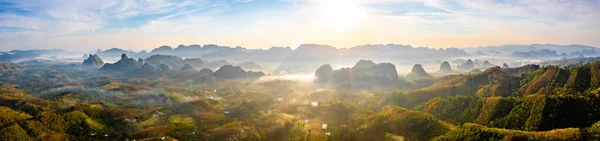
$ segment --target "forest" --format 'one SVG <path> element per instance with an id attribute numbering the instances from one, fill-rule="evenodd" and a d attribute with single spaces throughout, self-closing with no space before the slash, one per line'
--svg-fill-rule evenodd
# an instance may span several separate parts
<path id="1" fill-rule="evenodd" d="M 247 71 L 238 66 L 225 65 L 215 71 L 205 68 L 198 70 L 187 61 L 165 56 L 157 56 L 144 62 L 123 55 L 121 61 L 99 68 L 98 63 L 103 64 L 97 56 L 92 55 L 82 64 L 49 64 L 44 62 L 4 63 L 0 65 L 0 140 L 212 140 L 245 140 L 249 141 L 270 140 L 314 141 L 355 141 L 455 140 L 600 140 L 600 62 L 561 67 L 552 65 L 528 65 L 512 68 L 490 67 L 482 71 L 421 78 L 411 81 L 394 73 L 386 73 L 386 68 L 395 68 L 393 64 L 376 64 L 371 61 L 360 60 L 354 67 L 334 70 L 326 65 L 317 70 L 317 76 L 308 80 L 296 79 L 265 79 L 270 75 L 259 72 Z M 181 70 L 171 69 L 170 65 L 183 66 Z M 149 62 L 158 62 L 155 69 Z M 129 63 L 130 69 L 120 65 Z M 171 65 L 161 64 L 170 60 Z"/>

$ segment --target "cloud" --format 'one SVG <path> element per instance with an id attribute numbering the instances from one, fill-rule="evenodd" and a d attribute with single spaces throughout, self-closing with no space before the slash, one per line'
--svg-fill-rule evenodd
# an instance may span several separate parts
<path id="1" fill-rule="evenodd" d="M 162 17 L 156 20 L 164 20 L 170 18 L 179 16 L 187 14 L 198 11 L 200 9 L 192 9 L 194 10 L 190 10 L 182 12 L 172 14 Z"/>
<path id="2" fill-rule="evenodd" d="M 383 6 L 375 7 L 371 7 L 374 14 L 390 16 L 415 17 L 421 19 L 417 22 L 430 23 L 437 23 L 454 28 L 452 24 L 456 25 L 461 24 L 470 24 L 474 27 L 483 29 L 498 28 L 513 26 L 507 28 L 532 27 L 541 31 L 540 26 L 545 27 L 553 27 L 554 29 L 567 28 L 579 28 L 583 29 L 588 28 L 598 28 L 598 23 L 600 23 L 600 1 L 575 0 L 571 1 L 526 0 L 497 1 L 495 0 L 426 0 L 422 1 L 406 0 L 376 0 L 369 3 L 371 5 L 377 4 L 392 5 L 387 7 Z M 440 9 L 444 11 L 421 11 L 425 9 Z M 504 24 L 499 27 L 490 27 L 497 24 L 493 22 L 500 22 Z"/>
<path id="3" fill-rule="evenodd" d="M 251 2 L 254 0 L 233 0 L 233 2 L 241 2 L 242 3 Z"/>
<path id="4" fill-rule="evenodd" d="M 17 1 L 3 2 L 8 4 L 13 11 L 0 12 L 1 21 L 0 26 L 17 28 L 30 29 L 36 32 L 40 32 L 47 37 L 75 35 L 84 32 L 91 32 L 103 29 L 105 24 L 112 21 L 127 20 L 132 17 L 141 16 L 152 14 L 169 14 L 184 11 L 191 6 L 198 3 L 194 1 L 180 1 L 158 0 L 141 0 L 137 1 L 129 0 L 89 0 L 81 1 L 59 0 L 53 1 Z M 16 12 L 19 9 L 33 10 L 33 14 L 23 14 Z M 15 34 L 26 35 L 26 33 L 6 33 L 9 34 Z M 32 38 L 41 34 L 31 34 Z"/>
<path id="5" fill-rule="evenodd" d="M 599 41 L 589 38 L 600 33 L 600 1 L 584 0 L 557 1 L 539 0 L 512 0 L 508 1 L 486 0 L 340 0 L 336 2 L 353 2 L 366 12 L 367 16 L 352 26 L 355 30 L 339 32 L 321 30 L 324 20 L 315 17 L 321 16 L 319 4 L 327 0 L 198 0 L 86 0 L 82 1 L 62 0 L 42 1 L 34 0 L 6 1 L 0 0 L 0 42 L 11 44 L 10 48 L 18 48 L 20 44 L 34 46 L 33 41 L 61 47 L 66 46 L 76 47 L 76 41 L 87 41 L 97 47 L 143 46 L 151 43 L 138 43 L 148 38 L 157 39 L 169 37 L 173 39 L 186 38 L 168 42 L 187 41 L 202 41 L 208 43 L 227 43 L 235 45 L 263 45 L 267 47 L 275 45 L 289 46 L 300 41 L 327 43 L 366 43 L 385 41 L 407 44 L 403 38 L 434 39 L 462 37 L 478 42 L 477 37 L 488 40 L 494 39 L 501 41 L 502 37 L 488 37 L 513 35 L 523 38 L 515 41 L 530 41 L 534 43 L 553 43 L 556 38 L 568 35 L 576 35 L 569 38 L 560 39 L 562 42 L 573 41 L 570 43 L 600 45 Z M 106 43 L 112 40 L 126 42 L 116 37 L 131 39 L 133 44 Z M 335 26 L 343 24 L 334 22 L 326 25 Z M 8 47 L 0 45 L 0 49 Z"/>

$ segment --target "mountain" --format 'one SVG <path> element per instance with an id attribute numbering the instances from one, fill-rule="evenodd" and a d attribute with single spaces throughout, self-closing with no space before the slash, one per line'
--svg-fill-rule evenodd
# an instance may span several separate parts
<path id="1" fill-rule="evenodd" d="M 226 66 L 223 66 L 213 73 L 213 77 L 214 76 L 218 78 L 230 79 L 249 78 L 257 78 L 264 75 L 262 72 L 257 72 L 247 71 L 249 72 L 244 71 L 240 66 L 224 65 Z"/>
<path id="2" fill-rule="evenodd" d="M 375 77 L 377 75 L 376 70 L 376 66 L 378 65 L 369 60 L 361 60 L 355 64 L 351 69 L 351 77 L 357 79 L 362 79 Z"/>
<path id="3" fill-rule="evenodd" d="M 100 56 L 105 58 L 112 57 L 117 57 L 123 54 L 134 54 L 136 53 L 132 52 L 118 48 L 112 48 L 107 50 L 101 51 L 99 50 L 96 54 Z"/>
<path id="4" fill-rule="evenodd" d="M 135 71 L 135 76 L 150 76 L 152 75 L 157 71 L 155 67 L 154 66 L 147 63 L 146 63 L 142 65 L 141 68 Z"/>
<path id="5" fill-rule="evenodd" d="M 325 62 L 331 57 L 335 57 L 339 56 L 336 48 L 329 46 L 325 45 L 307 44 L 303 44 L 296 49 L 288 56 L 286 58 L 277 68 L 278 70 L 283 71 L 294 71 L 295 69 L 308 68 L 316 68 L 321 63 Z"/>
<path id="6" fill-rule="evenodd" d="M 525 52 L 515 52 L 511 55 L 514 57 L 527 58 L 555 58 L 560 57 L 557 53 L 557 52 L 552 50 L 546 49 L 542 49 L 540 50 L 531 51 Z"/>
<path id="7" fill-rule="evenodd" d="M 485 54 L 479 50 L 472 55 L 480 55 L 478 56 L 487 55 Z"/>
<path id="8" fill-rule="evenodd" d="M 337 70 L 333 70 L 330 65 L 323 65 L 317 69 L 315 73 L 315 77 L 316 77 L 314 82 L 320 85 L 330 85 L 336 88 L 341 89 L 365 88 L 369 89 L 376 88 L 391 88 L 399 83 L 397 71 L 395 65 L 388 63 L 382 63 L 376 64 L 369 60 L 360 60 L 351 68 L 344 68 Z"/>
<path id="9" fill-rule="evenodd" d="M 466 73 L 468 73 L 473 74 L 483 72 L 481 70 L 477 69 L 473 69 L 470 71 Z"/>
<path id="10" fill-rule="evenodd" d="M 22 69 L 22 67 L 14 64 L 8 63 L 0 63 L 0 72 L 8 72 L 10 71 Z"/>
<path id="11" fill-rule="evenodd" d="M 194 71 L 195 69 L 191 66 L 189 64 L 185 64 L 181 69 L 181 71 Z"/>
<path id="12" fill-rule="evenodd" d="M 272 47 L 268 49 L 250 49 L 242 47 L 232 47 L 209 44 L 205 45 L 180 45 L 176 47 L 164 46 L 156 48 L 149 52 L 133 52 L 115 48 L 97 53 L 104 59 L 108 59 L 103 55 L 110 54 L 115 55 L 125 53 L 136 58 L 148 58 L 154 55 L 170 55 L 188 59 L 191 58 L 203 58 L 203 65 L 198 65 L 191 63 L 187 63 L 196 68 L 208 67 L 206 68 L 216 69 L 224 65 L 233 64 L 239 65 L 247 69 L 257 69 L 231 62 L 253 62 L 257 64 L 261 64 L 261 69 L 266 66 L 275 68 L 275 71 L 288 72 L 313 72 L 312 68 L 316 68 L 324 64 L 348 66 L 347 60 L 357 60 L 361 59 L 382 62 L 390 62 L 396 64 L 411 64 L 414 62 L 427 62 L 433 60 L 446 60 L 449 58 L 457 58 L 466 57 L 472 55 L 473 68 L 467 66 L 457 68 L 461 70 L 468 71 L 475 68 L 490 67 L 482 60 L 478 60 L 482 56 L 515 57 L 531 59 L 542 59 L 544 60 L 562 58 L 574 58 L 580 56 L 598 56 L 600 52 L 597 48 L 589 46 L 573 45 L 564 46 L 562 45 L 538 44 L 526 45 L 510 45 L 494 46 L 474 48 L 458 48 L 437 49 L 422 47 L 413 47 L 408 45 L 388 44 L 363 45 L 345 48 L 339 48 L 327 45 L 311 44 L 303 44 L 294 49 L 287 47 Z M 215 61 L 215 64 L 210 64 L 205 60 L 226 60 L 227 63 Z M 182 63 L 175 64 L 167 63 L 169 65 L 176 68 L 183 67 Z M 517 63 L 532 63 L 525 60 Z M 151 63 L 154 65 L 159 65 L 159 63 Z M 452 62 L 463 65 L 463 63 Z"/>
<path id="13" fill-rule="evenodd" d="M 180 45 L 175 48 L 168 46 L 162 46 L 158 48 L 153 49 L 148 55 L 170 55 L 182 57 L 187 58 L 201 58 L 211 60 L 225 60 L 237 62 L 244 62 L 249 61 L 262 63 L 269 64 L 273 64 L 280 63 L 284 59 L 292 52 L 291 48 L 287 47 L 272 47 L 268 50 L 258 49 L 250 49 L 244 48 L 239 46 L 234 48 L 226 46 L 222 46 L 211 44 L 202 46 L 198 45 L 191 45 L 187 46 L 183 45 Z M 139 55 L 143 57 L 143 54 Z"/>
<path id="14" fill-rule="evenodd" d="M 241 67 L 244 69 L 251 70 L 255 70 L 263 68 L 258 64 L 254 62 L 250 61 L 245 61 L 247 62 L 243 62 L 237 65 Z"/>
<path id="15" fill-rule="evenodd" d="M 407 78 L 410 80 L 416 80 L 426 78 L 431 78 L 432 76 L 426 73 L 426 72 L 423 68 L 421 64 L 415 64 L 412 68 L 411 72 L 407 75 Z"/>
<path id="16" fill-rule="evenodd" d="M 366 59 L 371 60 L 376 60 L 386 62 L 411 61 L 417 60 L 441 58 L 469 56 L 463 50 L 454 48 L 442 49 L 435 49 L 423 47 L 415 48 L 411 46 L 391 44 L 381 45 L 369 45 L 357 46 L 349 48 L 338 48 L 326 45 L 308 44 L 303 44 L 293 51 L 291 55 L 281 64 L 276 69 L 284 71 L 299 70 L 305 68 L 315 68 L 324 63 L 331 64 L 344 64 L 346 60 Z"/>
<path id="17" fill-rule="evenodd" d="M 233 48 L 226 46 L 221 46 L 213 44 L 207 44 L 209 45 L 204 45 L 203 48 L 206 54 L 207 53 L 212 53 L 226 50 L 231 49 Z M 241 46 L 240 48 L 236 48 L 238 49 L 242 49 Z"/>
<path id="18" fill-rule="evenodd" d="M 66 52 L 67 51 L 54 49 L 55 50 L 12 50 L 8 52 L 0 52 L 0 62 L 5 62 L 16 61 L 26 59 L 33 59 L 41 56 L 48 55 L 52 56 L 55 55 L 60 55 L 66 53 Z"/>
<path id="19" fill-rule="evenodd" d="M 465 125 L 467 129 L 463 129 L 442 136 L 440 140 L 451 138 L 462 140 L 472 137 L 480 137 L 484 135 L 476 135 L 470 133 L 485 131 L 495 135 L 487 138 L 499 138 L 508 137 L 507 132 L 522 132 L 519 134 L 542 134 L 546 137 L 566 136 L 563 134 L 554 134 L 549 132 L 559 132 L 556 130 L 569 130 L 577 127 L 583 130 L 594 130 L 598 125 L 600 105 L 594 103 L 600 99 L 597 95 L 600 79 L 600 62 L 567 67 L 549 66 L 540 67 L 536 65 L 527 65 L 523 67 L 504 69 L 497 67 L 491 68 L 479 73 L 452 76 L 447 80 L 437 82 L 434 86 L 420 90 L 415 90 L 402 93 L 397 93 L 390 97 L 391 104 L 397 104 L 409 108 L 414 106 L 427 107 L 423 109 L 441 120 L 459 124 L 468 123 L 481 124 L 474 128 L 470 125 Z M 584 135 L 582 140 L 591 137 Z M 527 136 L 522 138 L 527 140 Z"/>
<path id="20" fill-rule="evenodd" d="M 121 60 L 113 64 L 109 63 L 106 64 L 99 69 L 108 72 L 122 72 L 125 76 L 142 77 L 167 77 L 175 80 L 189 82 L 211 82 L 215 80 L 215 78 L 224 79 L 257 78 L 266 74 L 261 72 L 245 71 L 240 66 L 222 65 L 228 63 L 225 61 L 206 62 L 200 59 L 193 58 L 189 59 L 183 59 L 179 57 L 170 55 L 154 55 L 146 59 L 140 59 L 137 62 L 134 58 L 129 58 L 126 54 L 122 54 Z M 205 67 L 211 67 L 219 65 L 223 66 L 214 72 L 210 69 Z M 204 68 L 198 71 L 194 69 L 194 65 Z M 172 68 L 182 68 L 179 70 L 172 70 Z"/>
<path id="21" fill-rule="evenodd" d="M 173 48 L 170 46 L 161 46 L 161 47 L 153 49 L 150 53 L 153 54 L 168 55 L 174 55 Z"/>
<path id="22" fill-rule="evenodd" d="M 354 80 L 371 79 L 388 79 L 393 80 L 398 79 L 397 71 L 394 65 L 390 63 L 382 63 L 376 64 L 373 62 L 369 60 L 361 60 L 351 68 L 352 71 L 351 76 L 356 79 Z"/>
<path id="23" fill-rule="evenodd" d="M 452 71 L 450 64 L 446 61 L 444 61 L 440 66 L 440 72 L 447 73 L 451 73 Z"/>
<path id="24" fill-rule="evenodd" d="M 315 81 L 307 84 L 304 77 L 292 77 L 296 74 L 275 74 L 256 80 L 265 73 L 248 71 L 242 67 L 230 65 L 222 66 L 215 72 L 208 68 L 200 67 L 196 70 L 194 65 L 208 66 L 216 62 L 227 63 L 227 61 L 211 61 L 168 55 L 159 55 L 145 59 L 134 60 L 130 54 L 122 54 L 119 61 L 110 65 L 115 71 L 99 71 L 95 68 L 85 69 L 73 63 L 49 63 L 42 61 L 0 63 L 0 140 L 264 140 L 431 140 L 435 141 L 464 140 L 600 140 L 600 63 L 594 58 L 575 58 L 549 61 L 569 64 L 562 66 L 555 65 L 518 63 L 509 59 L 492 55 L 483 57 L 469 56 L 469 60 L 463 57 L 454 64 L 468 64 L 486 66 L 491 62 L 500 64 L 504 62 L 515 65 L 511 68 L 492 67 L 488 68 L 456 69 L 450 75 L 407 81 L 398 77 L 396 65 L 375 60 L 354 58 L 352 64 L 320 65 L 315 72 Z M 440 69 L 453 67 L 448 63 L 436 59 L 424 62 L 428 65 L 410 64 L 413 68 L 410 75 L 428 75 L 423 66 L 440 65 Z M 236 48 L 221 50 L 238 55 L 257 50 Z M 365 54 L 369 54 L 370 47 L 356 48 Z M 335 71 L 332 66 L 347 66 Z M 81 59 L 78 52 L 75 56 L 78 63 Z M 193 51 L 199 47 L 190 47 Z"/>
<path id="25" fill-rule="evenodd" d="M 230 63 L 226 61 L 222 60 L 216 61 L 208 61 L 197 58 L 188 58 L 184 59 L 178 56 L 168 55 L 164 55 L 156 54 L 158 55 L 153 55 L 146 59 L 145 58 L 145 62 L 149 63 L 149 64 L 157 66 L 161 64 L 165 64 L 171 66 L 175 68 L 180 68 L 184 67 L 185 63 L 195 68 L 218 68 L 225 65 L 229 65 Z M 259 64 L 254 64 L 248 63 L 250 64 L 245 64 L 253 68 Z"/>
<path id="26" fill-rule="evenodd" d="M 166 64 L 172 66 L 178 65 L 179 64 L 183 62 L 183 60 L 181 57 L 170 55 L 166 55 L 156 54 L 158 55 L 153 55 L 148 58 L 147 57 L 144 61 L 147 63 L 154 65 Z"/>
<path id="27" fill-rule="evenodd" d="M 204 54 L 204 51 L 202 50 L 202 46 L 198 45 L 191 45 L 187 46 L 183 45 L 179 45 L 177 48 L 173 49 L 173 53 L 178 56 L 185 57 L 198 57 L 194 55 L 203 54 Z"/>
<path id="28" fill-rule="evenodd" d="M 326 64 L 327 65 L 323 65 L 316 70 L 315 75 L 315 82 L 318 83 L 324 83 L 329 82 L 331 78 L 330 78 L 333 71 L 332 67 L 330 65 Z"/>
<path id="29" fill-rule="evenodd" d="M 140 66 L 144 66 L 142 65 L 146 64 L 145 60 L 141 58 L 138 59 L 138 65 Z"/>
<path id="30" fill-rule="evenodd" d="M 482 64 L 482 67 L 488 67 L 495 66 L 489 62 L 490 61 L 485 60 Z"/>
<path id="31" fill-rule="evenodd" d="M 489 46 L 480 47 L 474 48 L 463 48 L 468 52 L 474 52 L 479 51 L 483 53 L 495 55 L 510 55 L 516 52 L 526 53 L 529 52 L 538 52 L 542 50 L 548 50 L 556 52 L 558 54 L 563 54 L 563 53 L 575 56 L 582 54 L 590 56 L 598 56 L 597 52 L 600 51 L 599 48 L 590 46 L 578 45 L 565 45 L 543 44 L 510 44 L 512 45 Z M 547 51 L 542 51 L 545 52 Z"/>
<path id="32" fill-rule="evenodd" d="M 96 54 L 93 55 L 91 54 L 90 53 L 88 58 L 84 60 L 83 65 L 95 67 L 102 67 L 100 66 L 104 65 L 104 63 L 100 57 Z"/>
<path id="33" fill-rule="evenodd" d="M 471 59 L 468 59 L 467 61 L 459 65 L 458 68 L 465 70 L 471 70 L 475 68 L 475 64 L 474 63 Z"/>
<path id="34" fill-rule="evenodd" d="M 174 48 L 170 46 L 162 46 L 154 49 L 148 54 L 155 55 L 159 54 L 162 55 L 174 55 L 184 57 L 198 57 L 210 54 L 216 52 L 232 49 L 231 47 L 214 45 L 215 44 L 210 44 L 202 46 L 198 45 L 191 45 L 187 46 L 183 45 L 179 45 L 175 48 Z"/>
<path id="35" fill-rule="evenodd" d="M 83 102 L 76 105 L 68 105 L 60 101 L 68 99 L 72 101 L 77 101 L 80 99 L 103 99 L 102 95 L 69 91 L 68 93 L 50 94 L 43 97 L 37 97 L 21 89 L 4 85 L 0 93 L 0 115 L 1 123 L 0 140 L 87 140 L 91 138 L 102 136 L 105 137 L 121 138 L 128 135 L 131 130 L 140 129 L 135 124 L 126 120 L 145 116 L 154 110 L 152 108 L 142 109 L 116 108 L 109 108 L 105 107 L 101 104 L 90 104 Z M 110 119 L 112 120 L 100 120 L 100 118 Z M 18 94 L 10 94 L 10 93 L 18 92 Z M 77 136 L 87 136 L 85 137 L 75 137 Z M 110 101 L 108 98 L 103 100 Z"/>
<path id="36" fill-rule="evenodd" d="M 358 62 L 351 68 L 355 70 L 360 69 L 365 69 L 370 68 L 376 66 L 376 65 L 373 61 L 367 60 L 359 60 L 359 62 Z"/>
<path id="37" fill-rule="evenodd" d="M 138 66 L 138 62 L 134 59 L 133 58 L 129 58 L 126 54 L 122 54 L 121 57 L 121 59 L 117 62 L 113 64 L 109 63 L 108 63 L 101 67 L 101 70 L 106 71 L 118 71 L 122 72 L 131 71 L 135 69 L 137 69 L 137 67 L 141 67 L 142 66 Z"/>
<path id="38" fill-rule="evenodd" d="M 204 66 L 203 67 L 212 69 L 219 68 L 226 65 L 232 65 L 232 64 L 225 60 L 218 60 L 216 61 L 212 61 L 206 62 Z"/>
<path id="39" fill-rule="evenodd" d="M 600 61 L 600 57 L 585 57 L 581 58 L 573 58 L 569 59 L 553 60 L 549 60 L 541 63 L 539 64 L 548 65 L 567 66 L 575 66 L 579 65 L 592 63 Z"/>
<path id="40" fill-rule="evenodd" d="M 202 69 L 198 72 L 202 75 L 212 75 L 214 73 L 211 69 L 205 68 Z"/>
<path id="41" fill-rule="evenodd" d="M 158 68 L 158 72 L 162 74 L 167 74 L 171 73 L 171 67 L 165 64 L 160 64 Z"/>
<path id="42" fill-rule="evenodd" d="M 523 73 L 532 72 L 537 70 L 540 69 L 540 65 L 531 64 L 523 66 L 512 68 L 502 68 L 502 72 L 503 71 L 510 74 L 514 75 L 518 75 Z"/>
<path id="43" fill-rule="evenodd" d="M 390 63 L 380 63 L 376 65 L 376 71 L 374 71 L 378 74 L 376 76 L 380 78 L 391 80 L 396 80 L 399 78 L 398 73 L 396 69 L 395 65 L 394 65 Z"/>

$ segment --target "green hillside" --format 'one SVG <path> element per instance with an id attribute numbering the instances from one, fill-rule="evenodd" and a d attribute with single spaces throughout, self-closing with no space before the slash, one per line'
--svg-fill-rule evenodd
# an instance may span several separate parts
<path id="1" fill-rule="evenodd" d="M 529 65 L 519 68 L 508 68 L 493 67 L 479 73 L 450 75 L 436 78 L 430 78 L 399 84 L 401 88 L 409 90 L 389 93 L 370 90 L 340 90 L 316 88 L 311 84 L 290 80 L 216 80 L 210 83 L 196 83 L 175 81 L 165 76 L 150 78 L 92 75 L 78 75 L 71 72 L 44 72 L 34 68 L 20 67 L 19 71 L 32 71 L 72 79 L 86 80 L 50 86 L 33 81 L 45 79 L 53 84 L 61 84 L 61 79 L 38 78 L 36 73 L 19 75 L 24 80 L 10 81 L 0 86 L 0 140 L 235 140 L 282 140 L 305 141 L 338 140 L 346 141 L 385 140 L 393 141 L 401 140 L 600 140 L 600 62 L 590 64 L 566 67 Z M 17 75 L 9 73 L 0 77 L 0 81 Z"/>

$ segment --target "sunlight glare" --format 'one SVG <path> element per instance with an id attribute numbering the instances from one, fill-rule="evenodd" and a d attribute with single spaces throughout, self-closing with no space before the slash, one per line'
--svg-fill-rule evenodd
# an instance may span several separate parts
<path id="1" fill-rule="evenodd" d="M 324 28 L 328 30 L 339 31 L 348 31 L 353 29 L 366 15 L 365 11 L 359 4 L 358 0 L 323 0 L 319 2 L 319 14 L 321 23 Z"/>

